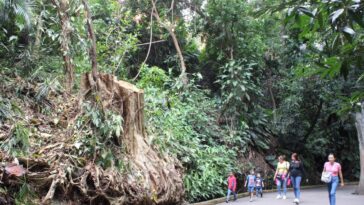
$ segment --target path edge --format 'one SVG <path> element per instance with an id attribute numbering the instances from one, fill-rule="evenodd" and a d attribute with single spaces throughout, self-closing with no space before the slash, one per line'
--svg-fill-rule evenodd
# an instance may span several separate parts
<path id="1" fill-rule="evenodd" d="M 191 205 L 216 205 L 216 204 L 225 202 L 226 198 L 227 197 L 222 197 L 220 198 L 214 199 L 206 201 L 195 203 L 191 203 Z M 301 189 L 310 189 L 326 187 L 326 184 L 320 184 L 318 185 L 314 185 L 302 186 Z M 247 192 L 243 193 L 238 194 L 238 198 L 243 198 L 249 196 L 249 193 Z M 271 189 L 269 190 L 265 190 L 262 192 L 267 193 L 277 192 L 277 189 Z M 359 182 L 349 182 L 345 183 L 346 187 L 348 185 L 358 185 Z M 293 190 L 293 188 L 288 188 L 288 190 Z"/>

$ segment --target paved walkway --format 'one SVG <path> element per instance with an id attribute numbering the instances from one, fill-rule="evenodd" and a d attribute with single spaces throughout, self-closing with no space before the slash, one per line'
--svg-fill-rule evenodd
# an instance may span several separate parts
<path id="1" fill-rule="evenodd" d="M 289 191 L 287 194 L 287 199 L 285 200 L 280 199 L 280 200 L 276 199 L 276 193 L 268 193 L 264 194 L 263 198 L 259 198 L 254 200 L 253 202 L 249 202 L 249 198 L 241 198 L 234 202 L 230 202 L 227 204 L 236 205 L 290 205 L 294 205 L 293 201 L 294 197 L 293 192 Z M 302 190 L 301 197 L 301 204 L 308 205 L 329 205 L 328 198 L 328 194 L 326 188 L 322 188 L 318 189 L 312 189 Z M 355 187 L 353 186 L 346 186 L 346 187 L 338 189 L 337 194 L 337 205 L 364 205 L 364 196 L 353 195 L 352 193 Z M 222 205 L 227 203 L 221 203 Z"/>

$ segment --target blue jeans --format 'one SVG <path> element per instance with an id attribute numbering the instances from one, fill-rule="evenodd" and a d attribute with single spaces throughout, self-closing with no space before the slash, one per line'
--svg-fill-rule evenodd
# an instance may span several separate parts
<path id="1" fill-rule="evenodd" d="M 230 196 L 232 192 L 234 196 L 234 200 L 238 199 L 237 198 L 237 196 L 236 192 L 232 191 L 233 190 L 228 189 L 227 193 L 227 197 L 226 201 L 229 201 L 230 200 Z"/>
<path id="2" fill-rule="evenodd" d="M 302 178 L 301 176 L 291 176 L 291 180 L 292 184 L 294 190 L 295 198 L 300 199 L 300 186 Z"/>
<path id="3" fill-rule="evenodd" d="M 339 183 L 339 177 L 337 176 L 333 176 L 331 181 L 332 182 L 328 183 L 328 189 L 330 205 L 336 205 L 336 190 Z"/>
<path id="4" fill-rule="evenodd" d="M 277 179 L 277 186 L 278 194 L 281 195 L 282 195 L 282 185 L 283 187 L 283 195 L 285 196 L 287 192 L 287 178 L 283 179 Z"/>
<path id="5" fill-rule="evenodd" d="M 257 186 L 256 189 L 256 194 L 257 198 L 263 191 L 263 188 L 261 186 Z"/>

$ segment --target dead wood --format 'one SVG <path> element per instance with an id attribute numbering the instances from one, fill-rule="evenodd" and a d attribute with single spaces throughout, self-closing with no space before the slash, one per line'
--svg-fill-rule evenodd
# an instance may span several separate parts
<path id="1" fill-rule="evenodd" d="M 128 176 L 132 178 L 136 178 L 136 173 L 139 174 L 143 182 L 142 193 L 146 194 L 151 198 L 155 195 L 155 203 L 177 203 L 181 201 L 184 193 L 182 179 L 181 166 L 173 159 L 168 157 L 162 158 L 157 153 L 147 142 L 147 137 L 144 125 L 144 91 L 127 82 L 117 80 L 116 77 L 108 74 L 100 74 L 97 82 L 88 82 L 93 79 L 90 77 L 91 73 L 87 73 L 82 80 L 82 89 L 86 96 L 92 94 L 87 92 L 93 84 L 97 84 L 99 90 L 101 101 L 104 108 L 114 110 L 122 115 L 124 122 L 123 128 L 124 132 L 118 139 L 118 143 L 123 145 L 128 155 L 130 165 L 134 173 Z M 126 184 L 125 190 L 133 190 L 135 181 L 131 181 Z M 138 200 L 142 197 L 130 192 Z"/>
<path id="2" fill-rule="evenodd" d="M 184 192 L 182 180 L 182 167 L 176 159 L 158 153 L 148 142 L 148 138 L 144 122 L 144 91 L 127 82 L 120 81 L 114 76 L 100 73 L 95 82 L 91 72 L 82 77 L 82 89 L 78 97 L 71 97 L 65 101 L 61 94 L 47 98 L 54 106 L 54 112 L 50 117 L 39 114 L 38 110 L 34 108 L 37 103 L 29 93 L 33 93 L 31 84 L 27 84 L 24 88 L 28 101 L 22 106 L 28 117 L 22 121 L 25 127 L 34 127 L 31 139 L 31 148 L 27 157 L 19 157 L 15 158 L 4 151 L 0 151 L 0 181 L 9 191 L 7 195 L 0 195 L 0 199 L 11 205 L 14 194 L 18 192 L 24 181 L 32 187 L 39 198 L 38 204 L 115 204 L 182 204 Z M 105 168 L 94 163 L 92 157 L 79 155 L 75 146 L 75 136 L 93 134 L 91 127 L 84 126 L 76 129 L 76 118 L 83 116 L 84 112 L 79 105 L 80 98 L 84 101 L 95 101 L 104 108 L 119 114 L 123 117 L 123 133 L 117 139 L 114 145 L 108 145 L 113 151 L 114 157 L 122 160 L 127 167 L 126 171 L 122 171 L 113 166 Z M 16 159 L 25 172 L 21 176 L 7 175 L 5 171 L 5 166 Z M 10 134 L 13 128 L 9 126 L 3 126 L 0 130 L 0 136 L 6 136 L 6 140 L 12 138 Z M 99 157 L 99 153 L 95 153 L 95 158 Z M 97 86 L 97 93 L 92 87 Z"/>

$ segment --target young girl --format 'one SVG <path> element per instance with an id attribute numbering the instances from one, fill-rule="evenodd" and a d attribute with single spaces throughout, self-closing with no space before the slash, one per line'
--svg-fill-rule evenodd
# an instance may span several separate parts
<path id="1" fill-rule="evenodd" d="M 280 198 L 286 199 L 287 187 L 287 175 L 289 167 L 289 162 L 285 161 L 285 157 L 282 155 L 278 157 L 279 162 L 278 162 L 276 171 L 274 177 L 274 181 L 276 181 L 277 188 L 278 192 L 277 199 L 282 199 Z M 283 185 L 283 195 L 281 189 Z"/>
<path id="2" fill-rule="evenodd" d="M 257 174 L 256 183 L 256 196 L 257 198 L 260 194 L 260 197 L 263 197 L 264 180 L 261 176 L 261 174 L 259 173 Z"/>
<path id="3" fill-rule="evenodd" d="M 343 177 L 341 166 L 339 163 L 335 162 L 336 160 L 335 156 L 334 154 L 330 154 L 328 157 L 328 162 L 325 163 L 324 166 L 323 172 L 330 172 L 331 174 L 331 182 L 328 183 L 328 188 L 330 205 L 336 205 L 336 190 L 339 183 L 339 177 L 340 175 L 341 185 L 342 186 L 344 186 L 344 182 Z"/>

